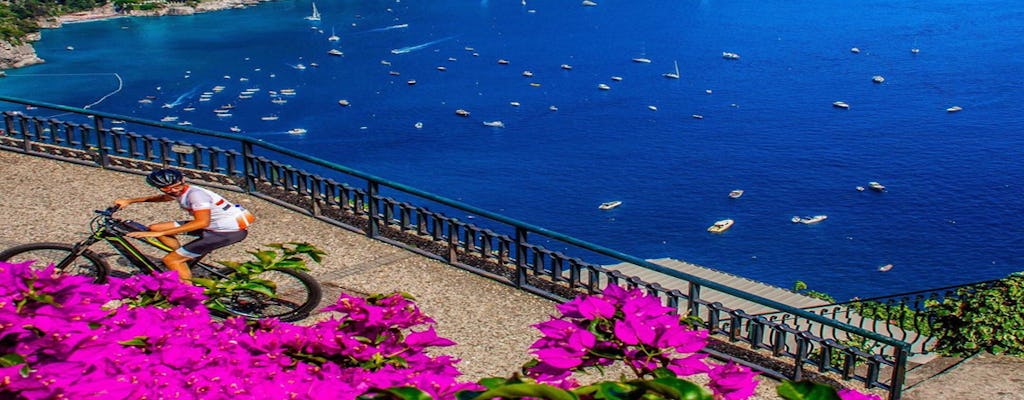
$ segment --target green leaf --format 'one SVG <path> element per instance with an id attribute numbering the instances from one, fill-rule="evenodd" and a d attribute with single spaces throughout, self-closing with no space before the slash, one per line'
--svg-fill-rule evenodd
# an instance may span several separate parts
<path id="1" fill-rule="evenodd" d="M 264 265 L 272 265 L 277 257 L 277 252 L 268 250 L 259 251 L 254 254 L 260 262 Z"/>
<path id="2" fill-rule="evenodd" d="M 510 399 L 516 399 L 525 397 L 554 400 L 578 400 L 578 398 L 574 393 L 548 385 L 532 383 L 518 383 L 516 384 L 510 384 L 487 390 L 474 398 L 483 399 L 501 398 Z"/>
<path id="3" fill-rule="evenodd" d="M 206 278 L 193 277 L 190 281 L 194 284 L 205 288 L 206 289 L 212 289 L 216 287 L 216 281 L 212 279 Z"/>
<path id="4" fill-rule="evenodd" d="M 261 284 L 253 282 L 248 283 L 244 284 L 239 287 L 241 289 L 248 290 L 263 294 L 269 297 L 273 297 L 275 295 L 274 291 L 270 288 Z"/>
<path id="5" fill-rule="evenodd" d="M 658 394 L 667 399 L 692 400 L 712 400 L 712 395 L 694 383 L 689 381 L 672 376 L 672 377 L 659 378 L 652 380 L 632 380 L 627 383 L 637 388 L 629 398 L 635 398 L 632 395 L 641 394 Z"/>
<path id="6" fill-rule="evenodd" d="M 148 337 L 144 336 L 138 336 L 130 340 L 118 342 L 120 344 L 124 346 L 133 347 L 138 347 L 142 348 L 148 346 Z"/>
<path id="7" fill-rule="evenodd" d="M 777 393 L 786 400 L 840 400 L 834 388 L 826 385 L 809 382 L 795 382 L 787 381 L 777 387 Z"/>
<path id="8" fill-rule="evenodd" d="M 7 354 L 0 357 L 0 367 L 8 367 L 25 363 L 24 358 L 20 355 L 15 353 Z"/>

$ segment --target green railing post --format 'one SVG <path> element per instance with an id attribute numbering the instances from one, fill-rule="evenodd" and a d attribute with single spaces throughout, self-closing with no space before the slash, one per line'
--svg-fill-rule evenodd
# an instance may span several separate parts
<path id="1" fill-rule="evenodd" d="M 458 260 L 459 230 L 457 223 L 459 221 L 454 218 L 448 221 L 447 238 L 447 246 L 448 248 L 446 260 L 449 264 L 455 264 Z"/>
<path id="2" fill-rule="evenodd" d="M 255 183 L 255 166 L 252 164 L 255 163 L 255 158 L 253 152 L 253 147 L 252 143 L 245 141 L 241 142 L 243 162 L 243 171 L 245 183 L 244 190 L 248 193 L 253 193 L 257 191 Z"/>
<path id="3" fill-rule="evenodd" d="M 700 298 L 700 285 L 693 282 L 688 282 L 688 292 L 687 305 L 689 309 L 689 315 L 695 317 L 699 317 L 699 310 L 700 304 L 696 300 Z"/>
<path id="4" fill-rule="evenodd" d="M 527 250 L 525 245 L 527 242 L 527 236 L 528 232 L 525 228 L 517 226 L 515 229 L 516 263 L 516 275 L 513 283 L 519 288 L 523 287 L 527 281 L 527 276 L 526 272 L 527 268 Z"/>
<path id="5" fill-rule="evenodd" d="M 906 376 L 906 366 L 909 349 L 909 345 L 905 347 L 896 347 L 894 355 L 895 363 L 890 384 L 891 388 L 889 392 L 889 400 L 901 400 L 903 386 Z"/>
<path id="6" fill-rule="evenodd" d="M 110 167 L 109 149 L 107 145 L 107 136 L 103 129 L 103 117 L 96 115 L 93 119 L 97 140 L 97 148 L 99 152 L 99 165 L 105 169 Z"/>
<path id="7" fill-rule="evenodd" d="M 367 236 L 373 238 L 379 236 L 380 230 L 379 206 L 378 202 L 379 192 L 379 183 L 375 181 L 369 180 L 367 187 L 367 195 L 369 218 L 367 232 Z"/>

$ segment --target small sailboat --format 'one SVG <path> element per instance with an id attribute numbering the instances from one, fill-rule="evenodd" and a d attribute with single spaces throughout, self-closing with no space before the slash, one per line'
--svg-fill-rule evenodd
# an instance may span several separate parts
<path id="1" fill-rule="evenodd" d="M 336 35 L 333 26 L 332 29 L 332 34 L 328 38 L 329 41 L 339 41 L 340 39 L 340 37 Z"/>
<path id="2" fill-rule="evenodd" d="M 680 75 L 677 61 L 674 61 L 674 68 L 675 66 L 674 72 L 666 73 L 663 74 L 664 77 L 672 79 L 679 79 Z"/>
<path id="3" fill-rule="evenodd" d="M 305 17 L 306 20 L 315 21 L 320 21 L 321 17 L 314 1 L 312 4 L 312 14 L 309 16 Z"/>
<path id="4" fill-rule="evenodd" d="M 598 208 L 602 210 L 609 210 L 617 207 L 621 205 L 623 201 L 619 201 L 617 200 L 615 201 L 605 202 L 601 204 L 600 204 Z"/>

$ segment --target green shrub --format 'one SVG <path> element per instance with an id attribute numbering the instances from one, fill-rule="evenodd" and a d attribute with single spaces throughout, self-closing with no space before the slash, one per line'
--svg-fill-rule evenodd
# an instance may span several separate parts
<path id="1" fill-rule="evenodd" d="M 1024 275 L 1015 274 L 994 284 L 991 288 L 984 289 L 968 288 L 958 289 L 956 298 L 948 298 L 942 301 L 930 301 L 926 303 L 927 311 L 935 320 L 933 328 L 938 340 L 936 351 L 942 354 L 956 356 L 967 356 L 984 350 L 992 353 L 1020 356 L 1024 355 Z"/>

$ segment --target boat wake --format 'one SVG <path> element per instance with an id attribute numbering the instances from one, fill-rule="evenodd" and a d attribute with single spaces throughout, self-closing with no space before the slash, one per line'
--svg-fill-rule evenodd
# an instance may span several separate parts
<path id="1" fill-rule="evenodd" d="M 390 30 L 397 29 L 407 28 L 410 24 L 404 23 L 402 24 L 392 25 L 390 26 L 379 28 L 372 29 L 365 32 L 377 32 Z"/>
<path id="2" fill-rule="evenodd" d="M 198 86 L 183 94 L 178 97 L 172 102 L 164 104 L 163 108 L 173 108 L 183 103 L 185 99 L 193 97 L 195 93 L 199 90 Z"/>
<path id="3" fill-rule="evenodd" d="M 454 38 L 454 36 L 451 36 L 436 40 L 413 46 L 409 46 L 390 50 L 392 54 L 402 54 L 407 53 L 425 48 L 438 43 Z"/>
<path id="4" fill-rule="evenodd" d="M 82 107 L 83 109 L 87 109 L 100 103 L 123 89 L 123 81 L 121 77 L 117 73 L 113 73 L 114 77 L 118 80 L 118 85 L 116 89 L 109 93 L 103 96 L 99 99 L 94 102 L 89 104 Z"/>

